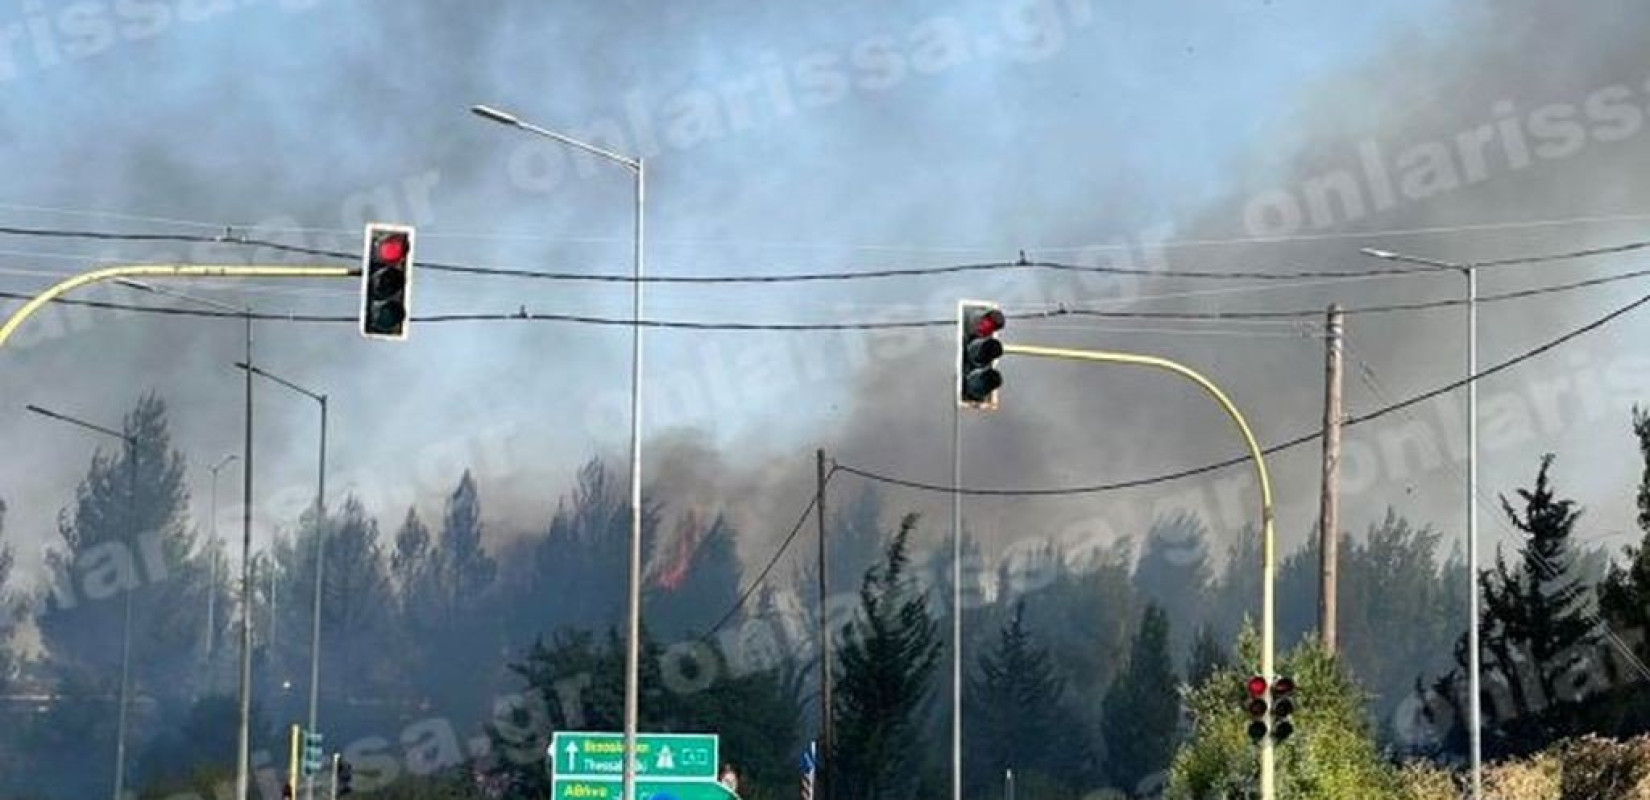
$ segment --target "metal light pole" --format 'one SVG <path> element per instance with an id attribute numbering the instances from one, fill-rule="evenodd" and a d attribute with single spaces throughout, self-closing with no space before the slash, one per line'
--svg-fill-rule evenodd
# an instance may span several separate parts
<path id="1" fill-rule="evenodd" d="M 216 617 L 215 612 L 215 602 L 218 583 L 218 565 L 220 554 L 217 548 L 219 541 L 217 525 L 218 515 L 218 480 L 220 471 L 239 457 L 232 453 L 226 455 L 215 464 L 208 468 L 211 475 L 211 498 L 209 532 L 213 545 L 213 549 L 210 554 L 210 589 L 207 599 L 207 617 L 205 654 L 210 673 L 214 655 Z"/>
<path id="2" fill-rule="evenodd" d="M 250 800 L 251 767 L 250 760 L 252 669 L 252 543 L 253 467 L 253 388 L 252 373 L 246 370 L 244 385 L 243 463 L 242 620 L 240 649 L 239 702 L 235 800 Z M 244 323 L 244 364 L 253 364 L 253 315 L 250 307 L 241 308 L 182 292 L 150 285 L 130 278 L 125 274 L 149 274 L 140 270 L 114 270 L 110 278 L 124 286 L 146 292 L 175 298 L 242 316 Z M 278 275 L 349 275 L 348 270 L 294 268 L 274 272 Z M 264 270 L 248 267 L 244 268 L 214 268 L 209 274 L 243 274 L 253 278 Z M 177 277 L 182 273 L 160 273 L 159 277 Z"/>
<path id="3" fill-rule="evenodd" d="M 623 800 L 636 800 L 635 783 L 636 776 L 635 763 L 639 692 L 642 521 L 641 494 L 641 387 L 643 344 L 643 306 L 645 167 L 643 159 L 624 156 L 523 121 L 512 114 L 479 104 L 471 108 L 472 113 L 484 119 L 521 130 L 600 157 L 629 169 L 634 177 L 634 225 L 632 289 L 633 321 L 632 327 L 630 488 L 631 524 L 629 549 L 628 634 L 626 659 L 624 727 Z"/>
<path id="4" fill-rule="evenodd" d="M 314 392 L 288 380 L 245 362 L 236 362 L 235 367 L 273 382 L 317 402 L 320 413 L 320 430 L 316 501 L 314 509 L 316 524 L 316 538 L 314 556 L 315 572 L 313 593 L 310 680 L 308 703 L 307 730 L 312 733 L 318 732 L 318 698 L 321 618 L 324 560 L 324 543 L 327 529 L 326 518 L 326 459 L 329 403 L 327 394 Z M 306 799 L 313 800 L 316 776 L 310 776 L 305 789 Z"/>
<path id="5" fill-rule="evenodd" d="M 952 732 L 952 800 L 962 800 L 962 791 L 962 575 L 961 563 L 962 551 L 962 461 L 961 404 L 952 402 L 953 410 L 952 574 Z"/>
<path id="6" fill-rule="evenodd" d="M 130 669 L 132 638 L 133 596 L 136 587 L 127 586 L 123 593 L 123 618 L 121 642 L 121 661 L 118 698 L 115 769 L 113 788 L 113 800 L 124 800 L 126 752 L 130 687 Z M 31 412 L 93 432 L 121 440 L 127 449 L 128 484 L 127 513 L 127 532 L 128 564 L 135 570 L 138 545 L 137 520 L 138 449 L 136 435 L 117 431 L 31 404 L 25 407 Z"/>
<path id="7" fill-rule="evenodd" d="M 1469 741 L 1471 776 L 1471 797 L 1476 800 L 1482 797 L 1482 729 L 1479 562 L 1478 508 L 1477 407 L 1478 381 L 1472 378 L 1478 373 L 1478 295 L 1477 268 L 1470 264 L 1459 264 L 1364 247 L 1362 254 L 1381 259 L 1416 264 L 1461 273 L 1466 277 L 1467 401 L 1467 523 L 1469 586 L 1468 667 L 1468 687 Z"/>

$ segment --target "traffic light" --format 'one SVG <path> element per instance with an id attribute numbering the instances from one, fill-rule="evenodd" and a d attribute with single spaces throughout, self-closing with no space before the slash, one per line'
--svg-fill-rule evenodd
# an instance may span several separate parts
<path id="1" fill-rule="evenodd" d="M 281 796 L 282 800 L 294 800 L 294 790 L 292 784 L 284 782 L 281 788 Z"/>
<path id="2" fill-rule="evenodd" d="M 318 774 L 322 770 L 323 756 L 323 737 L 321 733 L 313 731 L 305 731 L 303 735 L 303 742 L 301 767 L 303 775 L 310 776 Z"/>
<path id="3" fill-rule="evenodd" d="M 1267 697 L 1267 680 L 1260 676 L 1251 676 L 1246 683 L 1247 698 L 1245 708 L 1250 721 L 1247 729 L 1249 739 L 1254 743 L 1259 743 L 1268 733 L 1267 715 L 1269 708 Z"/>
<path id="4" fill-rule="evenodd" d="M 1002 383 L 1002 376 L 994 365 L 1004 352 L 1003 345 L 996 335 L 1006 327 L 1006 318 L 995 304 L 963 300 L 959 305 L 958 342 L 959 355 L 958 386 L 958 404 L 965 406 L 995 411 L 998 403 L 997 396 Z"/>
<path id="5" fill-rule="evenodd" d="M 1272 686 L 1273 710 L 1273 736 L 1276 742 L 1282 742 L 1291 736 L 1294 731 L 1294 726 L 1290 718 L 1294 710 L 1293 696 L 1296 686 L 1292 678 L 1286 676 L 1275 679 Z"/>
<path id="6" fill-rule="evenodd" d="M 336 785 L 336 796 L 342 796 L 347 795 L 352 793 L 353 768 L 349 762 L 340 760 L 337 766 Z"/>
<path id="7" fill-rule="evenodd" d="M 1290 718 L 1295 708 L 1293 696 L 1297 686 L 1292 678 L 1285 676 L 1278 678 L 1270 684 L 1270 697 L 1268 697 L 1268 681 L 1263 677 L 1258 675 L 1249 678 L 1246 683 L 1247 698 L 1245 708 L 1249 718 L 1248 735 L 1252 742 L 1258 743 L 1270 734 L 1274 742 L 1282 743 L 1294 733 L 1294 726 Z"/>
<path id="8" fill-rule="evenodd" d="M 413 262 L 414 228 L 380 224 L 369 224 L 366 228 L 363 255 L 360 328 L 363 335 L 373 338 L 402 339 L 406 338 L 410 303 L 410 281 Z"/>

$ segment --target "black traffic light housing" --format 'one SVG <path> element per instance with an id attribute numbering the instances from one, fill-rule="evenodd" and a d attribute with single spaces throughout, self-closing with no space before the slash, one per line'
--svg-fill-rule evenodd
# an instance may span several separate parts
<path id="1" fill-rule="evenodd" d="M 1267 715 L 1269 708 L 1267 697 L 1267 681 L 1259 675 L 1248 678 L 1245 685 L 1246 695 L 1245 708 L 1249 721 L 1247 729 L 1248 736 L 1252 743 L 1259 743 L 1268 734 Z"/>
<path id="2" fill-rule="evenodd" d="M 973 301 L 962 301 L 959 305 L 957 342 L 959 363 L 957 379 L 959 405 L 994 411 L 998 405 L 998 393 L 1004 380 L 994 364 L 1003 354 L 1003 345 L 996 335 L 1006 327 L 1006 318 L 995 304 Z"/>
<path id="3" fill-rule="evenodd" d="M 337 766 L 337 773 L 336 777 L 337 785 L 336 795 L 341 797 L 352 793 L 353 768 L 349 761 L 340 760 Z"/>
<path id="4" fill-rule="evenodd" d="M 1294 680 L 1286 675 L 1276 679 L 1272 684 L 1273 714 L 1272 732 L 1274 740 L 1281 743 L 1293 734 L 1294 728 L 1291 716 L 1295 708 L 1294 695 L 1296 687 Z"/>
<path id="5" fill-rule="evenodd" d="M 410 227 L 375 223 L 366 225 L 363 252 L 360 328 L 362 335 L 372 338 L 404 339 L 407 333 L 410 310 L 411 275 L 414 255 L 414 229 Z"/>
<path id="6" fill-rule="evenodd" d="M 1274 742 L 1280 743 L 1288 739 L 1295 731 L 1291 716 L 1295 709 L 1294 695 L 1296 690 L 1295 680 L 1287 676 L 1282 676 L 1269 683 L 1264 677 L 1256 675 L 1248 678 L 1245 685 L 1246 693 L 1245 709 L 1249 720 L 1247 731 L 1250 741 L 1257 744 L 1270 735 Z"/>

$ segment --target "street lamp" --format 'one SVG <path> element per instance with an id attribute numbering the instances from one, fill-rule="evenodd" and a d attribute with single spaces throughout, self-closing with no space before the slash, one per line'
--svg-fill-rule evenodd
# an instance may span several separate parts
<path id="1" fill-rule="evenodd" d="M 642 317 L 643 301 L 645 166 L 643 159 L 627 157 L 521 120 L 513 114 L 483 105 L 472 106 L 472 113 L 483 119 L 527 132 L 597 156 L 627 168 L 634 176 L 634 226 L 632 296 L 633 311 L 631 381 L 630 529 L 628 592 L 628 635 L 626 661 L 624 719 L 624 748 L 622 793 L 624 800 L 635 800 L 635 761 L 639 690 L 641 575 L 641 386 L 643 343 Z"/>
<path id="2" fill-rule="evenodd" d="M 251 777 L 250 753 L 252 673 L 252 553 L 253 459 L 253 388 L 252 373 L 247 371 L 244 382 L 243 453 L 242 575 L 241 580 L 242 603 L 239 670 L 239 689 L 235 800 L 249 800 Z M 127 278 L 115 278 L 117 282 L 127 287 L 154 294 L 172 297 L 206 307 L 225 311 L 242 316 L 244 320 L 244 363 L 252 364 L 253 357 L 253 315 L 250 307 L 240 308 L 213 300 L 155 286 Z"/>
<path id="3" fill-rule="evenodd" d="M 123 800 L 125 785 L 126 744 L 127 740 L 134 586 L 128 585 L 124 589 L 120 677 L 119 681 L 115 765 L 113 800 Z M 135 555 L 138 549 L 137 534 L 137 464 L 138 452 L 136 436 L 92 423 L 31 404 L 26 406 L 27 410 L 45 417 L 122 441 L 127 450 L 128 485 L 127 512 L 127 543 L 129 568 L 135 568 Z"/>
<path id="4" fill-rule="evenodd" d="M 316 539 L 314 557 L 315 568 L 312 619 L 310 682 L 308 705 L 308 732 L 317 732 L 321 614 L 326 524 L 326 463 L 328 416 L 328 396 L 305 388 L 293 382 L 245 362 L 236 362 L 235 367 L 268 380 L 317 402 L 320 413 L 320 425 L 318 481 L 315 509 Z M 306 797 L 313 800 L 315 777 L 311 775 L 306 787 Z"/>
<path id="5" fill-rule="evenodd" d="M 238 458 L 234 453 L 224 455 L 217 463 L 208 467 L 211 477 L 211 495 L 209 533 L 213 548 L 210 552 L 210 590 L 207 597 L 207 617 L 205 647 L 205 653 L 209 673 L 213 672 L 212 668 L 215 646 L 215 601 L 218 583 L 219 537 L 217 528 L 218 514 L 218 479 L 220 471 Z"/>
<path id="6" fill-rule="evenodd" d="M 1443 271 L 1458 271 L 1466 277 L 1467 393 L 1467 522 L 1469 587 L 1468 668 L 1469 741 L 1472 797 L 1476 800 L 1482 796 L 1482 724 L 1480 634 L 1479 542 L 1478 529 L 1477 400 L 1478 344 L 1478 293 L 1476 266 L 1406 255 L 1378 249 L 1364 248 L 1359 252 L 1370 257 L 1431 267 Z"/>

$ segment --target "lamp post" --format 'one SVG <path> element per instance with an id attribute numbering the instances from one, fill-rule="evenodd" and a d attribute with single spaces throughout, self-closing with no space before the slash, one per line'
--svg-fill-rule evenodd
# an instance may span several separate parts
<path id="1" fill-rule="evenodd" d="M 1477 267 L 1467 264 L 1460 264 L 1368 248 L 1359 250 L 1364 255 L 1385 260 L 1415 264 L 1461 273 L 1466 278 L 1467 400 L 1467 523 L 1469 587 L 1468 666 L 1468 715 L 1471 776 L 1471 797 L 1476 800 L 1482 797 L 1482 712 L 1481 689 L 1479 553 L 1478 517 L 1477 400 L 1478 383 L 1473 378 L 1478 372 L 1478 300 Z"/>
<path id="2" fill-rule="evenodd" d="M 642 319 L 643 307 L 642 281 L 644 262 L 645 163 L 643 159 L 624 156 L 524 121 L 512 114 L 486 106 L 472 106 L 472 113 L 486 120 L 517 129 L 605 159 L 628 169 L 634 177 L 634 218 L 632 296 L 633 314 L 630 402 L 631 420 L 630 441 L 630 527 L 628 591 L 628 629 L 624 705 L 624 753 L 622 782 L 623 800 L 635 800 L 635 761 L 639 692 L 641 568 L 641 386 L 643 343 Z"/>
<path id="3" fill-rule="evenodd" d="M 324 560 L 324 543 L 327 529 L 326 518 L 326 460 L 329 404 L 327 395 L 312 391 L 284 378 L 245 362 L 236 362 L 237 368 L 270 381 L 317 402 L 320 414 L 316 501 L 314 507 L 316 530 L 314 558 L 315 569 L 312 610 L 310 681 L 308 702 L 307 729 L 310 733 L 318 732 L 318 697 L 321 618 Z M 313 800 L 315 777 L 311 776 L 306 782 L 305 797 Z"/>
<path id="4" fill-rule="evenodd" d="M 124 800 L 132 637 L 133 597 L 135 586 L 126 585 L 123 592 L 123 617 L 121 641 L 121 660 L 118 697 L 115 767 L 112 797 L 116 800 Z M 137 537 L 137 504 L 138 448 L 135 434 L 121 432 L 31 404 L 26 407 L 29 411 L 45 417 L 122 441 L 127 451 L 128 492 L 127 503 L 127 562 L 130 569 L 136 569 Z"/>
<path id="5" fill-rule="evenodd" d="M 241 614 L 236 782 L 234 800 L 250 800 L 251 767 L 250 760 L 252 669 L 252 616 L 253 576 L 252 553 L 253 459 L 253 427 L 254 405 L 252 374 L 247 371 L 244 382 L 243 446 L 242 460 L 243 464 Z M 253 315 L 250 307 L 242 308 L 170 289 L 165 289 L 121 276 L 112 279 L 130 288 L 174 298 L 239 315 L 244 319 L 244 362 L 250 364 L 253 358 Z M 247 274 L 256 274 L 258 270 L 246 268 Z"/>

